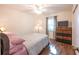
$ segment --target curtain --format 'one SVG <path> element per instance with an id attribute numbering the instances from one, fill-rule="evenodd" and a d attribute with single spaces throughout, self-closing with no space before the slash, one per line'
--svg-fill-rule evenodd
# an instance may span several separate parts
<path id="1" fill-rule="evenodd" d="M 49 17 L 48 20 L 48 31 L 50 32 L 55 31 L 56 27 L 56 20 L 54 16 L 53 17 Z"/>
<path id="2" fill-rule="evenodd" d="M 46 17 L 46 34 L 48 34 L 48 32 L 52 32 L 56 30 L 57 22 L 56 24 L 57 20 L 57 16 L 52 16 L 50 17 Z"/>

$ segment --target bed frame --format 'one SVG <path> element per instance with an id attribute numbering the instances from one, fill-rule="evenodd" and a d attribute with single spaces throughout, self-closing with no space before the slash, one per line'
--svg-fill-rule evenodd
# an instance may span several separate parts
<path id="1" fill-rule="evenodd" d="M 9 55 L 9 38 L 7 37 L 8 36 L 3 33 L 0 33 L 0 55 Z"/>

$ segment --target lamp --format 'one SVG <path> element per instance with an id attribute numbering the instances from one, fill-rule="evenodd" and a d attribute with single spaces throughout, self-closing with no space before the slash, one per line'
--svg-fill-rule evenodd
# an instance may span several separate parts
<path id="1" fill-rule="evenodd" d="M 40 33 L 38 32 L 42 31 L 43 27 L 42 29 L 42 25 L 41 27 L 39 24 L 37 24 L 34 29 L 36 30 L 34 31 Z"/>
<path id="2" fill-rule="evenodd" d="M 4 32 L 6 29 L 4 27 L 0 27 L 0 32 Z"/>

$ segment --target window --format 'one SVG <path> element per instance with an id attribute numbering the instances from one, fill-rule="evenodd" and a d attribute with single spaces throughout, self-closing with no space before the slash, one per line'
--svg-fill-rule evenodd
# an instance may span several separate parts
<path id="1" fill-rule="evenodd" d="M 48 31 L 50 32 L 54 31 L 56 26 L 55 25 L 56 21 L 55 23 L 55 18 L 54 17 L 50 17 L 49 19 L 48 17 Z"/>

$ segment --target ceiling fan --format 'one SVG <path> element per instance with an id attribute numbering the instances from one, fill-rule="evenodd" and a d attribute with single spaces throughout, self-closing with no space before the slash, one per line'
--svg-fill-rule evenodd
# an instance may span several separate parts
<path id="1" fill-rule="evenodd" d="M 40 4 L 36 4 L 34 5 L 33 6 L 33 11 L 37 14 L 41 14 L 47 10 L 45 9 L 44 5 Z"/>

